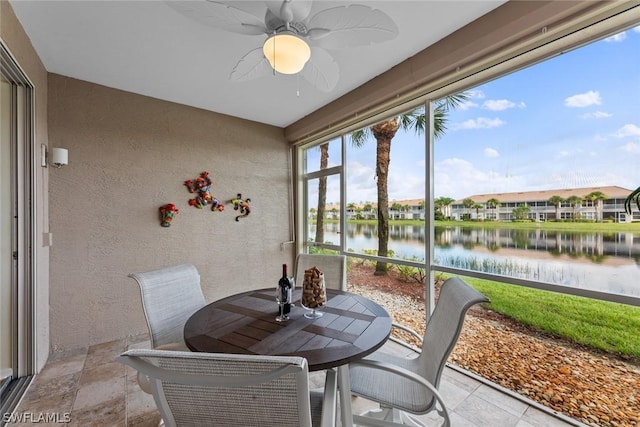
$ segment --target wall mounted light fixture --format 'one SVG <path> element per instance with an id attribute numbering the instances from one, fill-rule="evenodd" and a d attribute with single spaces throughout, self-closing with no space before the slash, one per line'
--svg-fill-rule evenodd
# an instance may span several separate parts
<path id="1" fill-rule="evenodd" d="M 53 148 L 49 151 L 45 144 L 41 144 L 41 167 L 47 167 L 47 163 L 57 168 L 59 168 L 68 164 L 68 150 L 64 148 Z"/>

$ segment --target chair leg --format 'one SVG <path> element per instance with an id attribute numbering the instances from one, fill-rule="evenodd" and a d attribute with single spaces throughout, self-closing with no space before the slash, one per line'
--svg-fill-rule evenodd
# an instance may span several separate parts
<path id="1" fill-rule="evenodd" d="M 354 425 L 387 426 L 398 426 L 403 425 L 414 427 L 426 427 L 427 425 L 412 415 L 395 408 L 385 407 L 381 406 L 380 408 L 370 410 L 359 416 L 354 416 Z"/>
<path id="2" fill-rule="evenodd" d="M 426 424 L 425 424 L 412 415 L 400 410 L 394 409 L 393 411 L 398 413 L 399 419 L 400 417 L 400 422 L 401 424 L 415 427 L 426 427 Z"/>

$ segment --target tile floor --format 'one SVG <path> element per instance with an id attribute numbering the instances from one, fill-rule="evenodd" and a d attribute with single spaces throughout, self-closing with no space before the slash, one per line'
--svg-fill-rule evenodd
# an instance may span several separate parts
<path id="1" fill-rule="evenodd" d="M 55 414 L 59 422 L 67 420 L 69 426 L 156 427 L 160 419 L 151 395 L 142 392 L 137 383 L 135 370 L 115 362 L 116 355 L 130 348 L 147 348 L 149 344 L 146 335 L 97 345 L 70 353 L 52 355 L 40 374 L 36 376 L 14 414 L 32 417 L 21 423 L 12 422 L 8 426 L 30 426 L 42 414 L 48 415 Z M 452 368 L 447 368 L 443 375 L 440 389 L 452 415 L 452 426 L 457 427 L 490 426 L 495 427 L 568 426 L 581 424 L 568 419 L 562 420 L 539 409 L 535 404 L 516 399 Z M 354 413 L 361 413 L 376 406 L 372 403 L 361 398 L 355 398 L 352 405 Z M 312 385 L 323 386 L 322 374 L 311 373 Z M 391 343 L 382 348 L 386 351 L 401 352 L 407 351 L 402 347 Z M 428 425 L 440 425 L 437 416 L 427 415 L 422 417 Z M 56 426 L 61 424 L 40 422 L 36 425 Z"/>

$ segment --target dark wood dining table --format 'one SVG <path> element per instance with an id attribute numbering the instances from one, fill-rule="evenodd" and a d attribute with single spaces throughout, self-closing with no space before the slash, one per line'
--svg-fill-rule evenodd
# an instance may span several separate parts
<path id="1" fill-rule="evenodd" d="M 184 332 L 185 343 L 192 351 L 247 354 L 300 356 L 307 359 L 310 372 L 337 367 L 343 426 L 351 425 L 351 402 L 348 363 L 370 354 L 382 346 L 389 337 L 392 321 L 387 311 L 375 302 L 362 296 L 344 291 L 327 289 L 327 302 L 320 310 L 324 315 L 316 319 L 308 319 L 304 315 L 307 310 L 300 305 L 301 289 L 297 288 L 293 294 L 294 305 L 289 313 L 290 319 L 283 322 L 275 321 L 278 312 L 274 288 L 253 290 L 230 296 L 209 304 L 192 315 L 186 322 Z"/>

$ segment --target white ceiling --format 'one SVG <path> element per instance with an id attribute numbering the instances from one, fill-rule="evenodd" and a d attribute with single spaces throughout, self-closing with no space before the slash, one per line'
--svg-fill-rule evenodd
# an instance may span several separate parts
<path id="1" fill-rule="evenodd" d="M 229 79 L 231 71 L 240 58 L 263 43 L 265 36 L 250 36 L 231 33 L 199 23 L 179 13 L 165 2 L 153 0 L 139 1 L 56 1 L 9 0 L 47 71 L 131 92 L 273 125 L 285 127 L 355 88 L 500 5 L 505 0 L 433 1 L 335 1 L 315 0 L 311 15 L 327 8 L 350 4 L 363 4 L 381 10 L 391 17 L 399 27 L 399 35 L 393 40 L 369 46 L 329 51 L 339 65 L 340 77 L 333 91 L 325 93 L 312 86 L 299 76 L 271 75 L 244 82 L 234 82 Z M 263 1 L 226 1 L 230 4 L 263 19 L 266 9 Z"/>

